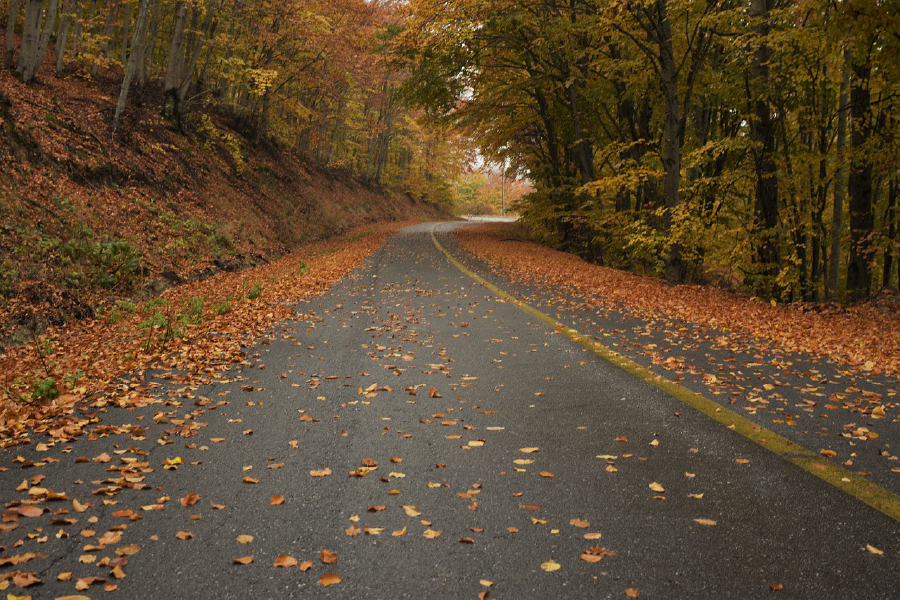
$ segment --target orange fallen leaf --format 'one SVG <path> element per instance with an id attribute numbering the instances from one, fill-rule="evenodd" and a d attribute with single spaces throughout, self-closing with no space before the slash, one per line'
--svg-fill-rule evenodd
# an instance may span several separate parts
<path id="1" fill-rule="evenodd" d="M 25 588 L 42 582 L 42 580 L 37 577 L 35 573 L 27 572 L 15 572 L 12 578 L 15 585 L 22 588 Z"/>
<path id="2" fill-rule="evenodd" d="M 176 538 L 180 540 L 186 540 L 194 538 L 193 533 L 185 531 L 180 531 L 175 534 Z"/>
<path id="3" fill-rule="evenodd" d="M 713 526 L 717 525 L 717 522 L 713 520 L 704 518 L 698 518 L 693 520 L 699 524 L 707 526 Z"/>
<path id="4" fill-rule="evenodd" d="M 460 543 L 473 544 L 476 542 L 470 537 L 464 537 L 459 540 Z"/>
<path id="5" fill-rule="evenodd" d="M 299 570 L 303 572 L 307 571 L 313 567 L 313 561 L 310 559 L 302 561 L 301 561 L 298 566 Z"/>
<path id="6" fill-rule="evenodd" d="M 82 591 L 86 590 L 92 585 L 96 583 L 101 583 L 106 581 L 103 578 L 91 576 L 78 579 L 75 586 L 77 590 Z"/>
<path id="7" fill-rule="evenodd" d="M 318 583 L 324 586 L 328 586 L 337 584 L 341 582 L 342 578 L 338 574 L 334 573 L 325 573 L 319 578 Z"/>
<path id="8" fill-rule="evenodd" d="M 313 477 L 322 477 L 327 476 L 332 474 L 332 470 L 329 468 L 325 468 L 320 470 L 311 470 L 309 474 Z"/>
<path id="9" fill-rule="evenodd" d="M 660 484 L 656 482 L 652 482 L 648 486 L 650 490 L 655 491 L 653 492 L 661 493 L 665 492 L 665 488 Z"/>
<path id="10" fill-rule="evenodd" d="M 774 592 L 782 590 L 784 586 L 780 583 L 770 583 L 769 586 L 771 591 Z"/>
<path id="11" fill-rule="evenodd" d="M 258 479 L 246 476 L 242 478 L 244 482 L 250 484 L 256 484 L 260 481 Z"/>
<path id="12" fill-rule="evenodd" d="M 551 559 L 541 564 L 541 568 L 547 572 L 551 572 L 559 570 L 561 567 L 561 565 L 552 559 Z"/>
<path id="13" fill-rule="evenodd" d="M 254 560 L 254 555 L 247 556 L 235 558 L 234 557 L 233 562 L 238 564 L 245 565 L 252 563 Z"/>
<path id="14" fill-rule="evenodd" d="M 404 526 L 401 530 L 397 530 L 392 532 L 392 537 L 401 537 L 407 534 L 407 527 L 405 524 Z"/>
<path id="15" fill-rule="evenodd" d="M 632 598 L 637 598 L 640 596 L 639 592 L 637 588 L 628 588 L 624 590 L 624 593 L 627 597 Z"/>
<path id="16" fill-rule="evenodd" d="M 602 534 L 598 532 L 593 532 L 595 533 L 585 533 L 583 537 L 587 540 L 594 540 L 601 539 L 602 535 Z"/>
<path id="17" fill-rule="evenodd" d="M 441 535 L 441 531 L 430 529 L 426 529 L 423 533 L 423 537 L 424 537 L 428 539 L 434 539 L 440 536 Z"/>
<path id="18" fill-rule="evenodd" d="M 548 471 L 542 471 L 539 473 L 541 477 L 548 478 L 554 478 L 555 476 L 554 474 Z"/>
<path id="19" fill-rule="evenodd" d="M 126 577 L 124 570 L 120 566 L 116 566 L 109 574 L 116 579 L 122 579 Z"/>
<path id="20" fill-rule="evenodd" d="M 360 527 L 356 526 L 349 526 L 345 531 L 346 536 L 354 537 L 362 533 L 362 529 Z"/>
<path id="21" fill-rule="evenodd" d="M 141 546 L 134 544 L 130 544 L 116 549 L 115 554 L 118 556 L 129 556 L 133 555 L 137 553 L 141 550 Z"/>
<path id="22" fill-rule="evenodd" d="M 319 559 L 325 564 L 335 564 L 337 560 L 337 553 L 330 550 L 323 549 L 320 554 Z"/>
<path id="23" fill-rule="evenodd" d="M 297 566 L 299 562 L 298 559 L 286 554 L 281 554 L 276 557 L 274 564 L 275 567 L 288 567 Z"/>
<path id="24" fill-rule="evenodd" d="M 189 493 L 181 499 L 180 502 L 183 507 L 189 507 L 194 505 L 200 498 L 199 494 L 193 493 Z"/>
<path id="25" fill-rule="evenodd" d="M 541 451 L 539 447 L 524 447 L 519 449 L 521 452 L 526 453 L 533 453 Z"/>
<path id="26" fill-rule="evenodd" d="M 270 501 L 270 505 L 274 506 L 283 504 L 285 502 L 285 498 L 279 494 L 275 494 L 271 496 Z"/>
<path id="27" fill-rule="evenodd" d="M 866 544 L 866 549 L 871 553 L 877 555 L 883 555 L 884 553 L 883 551 L 874 546 L 870 544 Z"/>
<path id="28" fill-rule="evenodd" d="M 438 392 L 437 388 L 432 386 L 429 390 L 428 394 L 430 398 L 440 398 L 443 396 Z"/>
<path id="29" fill-rule="evenodd" d="M 239 543 L 243 544 L 247 544 L 253 542 L 254 538 L 254 536 L 247 534 L 240 534 L 242 535 L 238 535 L 236 539 Z"/>

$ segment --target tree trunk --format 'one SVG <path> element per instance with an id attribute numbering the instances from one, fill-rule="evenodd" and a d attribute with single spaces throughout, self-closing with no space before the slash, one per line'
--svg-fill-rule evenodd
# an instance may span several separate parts
<path id="1" fill-rule="evenodd" d="M 16 24 L 19 12 L 19 0 L 10 0 L 10 5 L 6 31 L 6 39 L 5 64 L 7 69 L 12 69 L 14 65 L 15 51 L 14 37 Z"/>
<path id="2" fill-rule="evenodd" d="M 849 64 L 852 59 L 850 49 L 844 51 L 844 59 L 839 97 L 839 106 L 836 147 L 838 158 L 838 167 L 835 174 L 833 212 L 831 234 L 831 244 L 828 283 L 826 297 L 830 299 L 837 299 L 839 295 L 839 270 L 841 251 L 841 241 L 843 226 L 843 218 L 845 187 L 844 152 L 846 145 L 848 118 L 850 73 Z"/>
<path id="3" fill-rule="evenodd" d="M 141 0 L 140 8 L 135 27 L 131 44 L 132 50 L 127 61 L 122 85 L 115 114 L 112 128 L 114 132 L 118 125 L 126 104 L 129 88 L 136 71 L 140 57 L 140 52 L 137 50 L 142 47 L 150 0 Z"/>
<path id="4" fill-rule="evenodd" d="M 103 44 L 103 48 L 98 58 L 107 56 L 111 40 L 112 32 L 121 2 L 121 0 L 115 0 L 115 4 L 109 4 L 107 16 L 102 35 L 104 39 Z M 100 60 L 96 60 L 91 72 L 91 77 L 96 77 L 99 72 L 100 64 Z"/>
<path id="5" fill-rule="evenodd" d="M 752 110 L 751 129 L 751 139 L 754 144 L 754 153 L 756 177 L 754 213 L 755 220 L 756 248 L 754 259 L 759 268 L 756 286 L 758 292 L 769 296 L 778 294 L 776 280 L 780 267 L 780 254 L 778 244 L 778 189 L 777 166 L 774 159 L 775 131 L 770 108 L 764 95 L 770 87 L 768 62 L 771 54 L 765 39 L 769 34 L 768 18 L 771 0 L 751 0 L 750 16 L 758 21 L 754 29 L 760 44 L 751 58 L 750 79 L 748 88 Z"/>
<path id="6" fill-rule="evenodd" d="M 74 6 L 68 6 L 63 9 L 64 14 L 61 20 L 56 42 L 56 71 L 57 75 L 62 73 L 64 66 L 64 57 L 72 24 L 73 19 L 77 18 L 80 12 L 80 0 L 75 0 Z"/>
<path id="7" fill-rule="evenodd" d="M 160 10 L 159 6 L 160 4 L 159 0 L 153 0 L 151 7 L 152 11 L 152 16 L 149 30 L 141 49 L 141 55 L 139 58 L 138 81 L 138 85 L 142 87 L 147 85 L 152 72 L 154 45 L 158 28 L 159 14 Z"/>
<path id="8" fill-rule="evenodd" d="M 882 287 L 889 287 L 891 282 L 891 277 L 895 255 L 900 256 L 897 246 L 897 236 L 900 225 L 898 222 L 897 202 L 900 195 L 900 179 L 893 177 L 889 183 L 888 200 L 888 205 L 885 216 L 888 230 L 887 235 L 888 239 L 888 243 L 883 252 L 883 268 Z"/>
<path id="9" fill-rule="evenodd" d="M 54 29 L 58 11 L 59 0 L 51 0 L 48 8 L 46 21 L 42 29 L 41 24 L 43 9 L 43 0 L 30 0 L 27 8 L 22 43 L 17 70 L 21 76 L 23 82 L 28 83 L 32 81 L 42 61 Z"/>
<path id="10" fill-rule="evenodd" d="M 851 63 L 853 78 L 850 95 L 851 145 L 853 150 L 848 183 L 850 222 L 850 249 L 848 262 L 847 283 L 848 301 L 853 302 L 864 299 L 871 291 L 872 276 L 870 262 L 874 251 L 871 238 L 874 228 L 874 216 L 872 204 L 872 163 L 864 148 L 868 143 L 871 131 L 871 126 L 869 78 L 871 67 L 868 61 L 861 64 Z"/>
<path id="11" fill-rule="evenodd" d="M 656 6 L 658 11 L 660 72 L 665 114 L 662 139 L 660 145 L 660 156 L 664 171 L 662 188 L 665 205 L 665 225 L 667 232 L 671 232 L 674 224 L 675 212 L 680 203 L 681 140 L 680 127 L 680 103 L 678 85 L 678 67 L 674 58 L 672 37 L 666 2 L 658 0 Z M 676 240 L 671 243 L 665 256 L 665 276 L 668 282 L 676 284 L 683 283 L 687 280 L 687 266 L 683 258 L 683 249 L 681 243 Z"/>
<path id="12" fill-rule="evenodd" d="M 196 41 L 191 50 L 191 56 L 181 75 L 181 82 L 178 89 L 178 102 L 179 106 L 183 104 L 191 84 L 202 49 L 204 39 L 211 37 L 215 27 L 214 17 L 217 9 L 217 5 L 211 4 L 197 37 Z"/>
<path id="13" fill-rule="evenodd" d="M 129 31 L 132 11 L 132 7 L 131 3 L 126 1 L 125 6 L 124 14 L 122 22 L 122 27 L 120 55 L 120 61 L 124 69 L 127 63 L 129 47 L 128 42 Z M 132 44 L 132 50 L 134 47 Z"/>
<path id="14" fill-rule="evenodd" d="M 186 1 L 180 0 L 175 9 L 175 20 L 169 50 L 167 66 L 163 87 L 164 96 L 163 115 L 168 116 L 174 116 L 179 117 L 178 92 L 180 85 L 179 78 L 184 60 L 184 31 L 188 7 Z"/>

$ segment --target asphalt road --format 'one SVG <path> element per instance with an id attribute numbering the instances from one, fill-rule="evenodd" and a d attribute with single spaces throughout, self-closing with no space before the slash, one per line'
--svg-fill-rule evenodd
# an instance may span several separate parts
<path id="1" fill-rule="evenodd" d="M 325 296 L 297 304 L 297 316 L 248 349 L 244 364 L 212 373 L 192 374 L 159 371 L 136 374 L 162 403 L 130 410 L 112 408 L 89 415 L 99 419 L 95 434 L 45 448 L 33 444 L 0 452 L 0 487 L 5 503 L 26 499 L 32 486 L 66 493 L 68 500 L 36 504 L 51 510 L 35 517 L 19 516 L 16 528 L 0 533 L 3 557 L 39 555 L 2 569 L 33 573 L 44 582 L 23 590 L 9 581 L 8 592 L 48 599 L 78 593 L 94 598 L 279 598 L 283 597 L 418 598 L 475 597 L 486 590 L 495 598 L 618 598 L 637 593 L 641 598 L 898 597 L 900 537 L 898 522 L 588 351 L 460 272 L 432 244 L 430 224 L 406 229 Z M 592 313 L 570 306 L 547 308 L 602 335 L 641 327 L 629 315 Z M 438 239 L 456 256 L 462 253 L 446 232 L 457 224 L 438 225 Z M 522 297 L 553 302 L 545 293 L 502 281 Z M 311 568 L 273 566 L 283 553 Z M 336 573 L 341 581 L 328 587 L 318 583 L 325 573 Z M 79 592 L 75 582 L 86 577 L 103 578 Z M 324 549 L 336 553 L 336 561 L 326 565 L 320 556 Z M 253 555 L 252 564 L 236 564 L 233 559 Z M 484 267 L 468 257 L 467 264 L 486 275 Z M 71 500 L 93 505 L 78 513 Z"/>

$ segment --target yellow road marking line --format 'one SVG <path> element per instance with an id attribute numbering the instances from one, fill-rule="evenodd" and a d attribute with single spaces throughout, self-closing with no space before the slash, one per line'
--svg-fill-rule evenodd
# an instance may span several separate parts
<path id="1" fill-rule="evenodd" d="M 557 330 L 565 336 L 609 362 L 654 386 L 753 442 L 892 518 L 900 522 L 900 497 L 870 481 L 846 469 L 827 460 L 815 453 L 705 397 L 659 375 L 558 321 L 517 298 L 486 280 L 463 265 L 442 246 L 435 235 L 435 224 L 430 231 L 434 245 L 462 272 L 498 296 L 511 302 L 523 311 Z"/>

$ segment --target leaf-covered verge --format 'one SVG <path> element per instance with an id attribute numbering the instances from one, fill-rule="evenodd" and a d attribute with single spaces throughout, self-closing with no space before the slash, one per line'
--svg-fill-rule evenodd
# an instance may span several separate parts
<path id="1" fill-rule="evenodd" d="M 115 134 L 109 124 L 119 84 L 115 73 L 100 72 L 95 80 L 73 75 L 62 78 L 53 77 L 48 68 L 41 70 L 37 81 L 27 86 L 0 68 L 0 245 L 0 348 L 27 341 L 48 324 L 59 325 L 74 318 L 116 316 L 119 302 L 145 298 L 172 284 L 261 263 L 284 254 L 302 243 L 337 235 L 361 224 L 442 215 L 443 207 L 336 169 L 323 167 L 298 152 L 285 150 L 263 140 L 257 145 L 241 135 L 234 117 L 213 112 L 184 114 L 180 130 L 161 116 L 153 100 L 160 93 L 154 86 L 144 89 Z"/>
<path id="2" fill-rule="evenodd" d="M 831 304 L 800 303 L 776 304 L 750 296 L 705 286 L 674 286 L 658 279 L 591 264 L 575 256 L 526 241 L 514 224 L 486 224 L 457 230 L 456 235 L 463 247 L 494 267 L 517 279 L 559 292 L 568 293 L 592 306 L 621 307 L 644 316 L 685 321 L 767 340 L 789 351 L 801 351 L 829 357 L 840 363 L 891 376 L 900 375 L 900 298 L 887 291 L 867 302 L 846 308 Z M 523 244 L 527 244 L 528 252 L 523 251 Z"/>
<path id="3" fill-rule="evenodd" d="M 232 273 L 220 273 L 209 279 L 168 289 L 159 297 L 121 307 L 118 319 L 85 319 L 67 327 L 51 328 L 35 342 L 7 350 L 0 358 L 0 432 L 6 447 L 23 442 L 32 431 L 77 432 L 85 421 L 74 414 L 77 407 L 90 399 L 102 406 L 113 405 L 126 406 L 147 401 L 138 382 L 128 380 L 127 373 L 150 366 L 202 374 L 214 366 L 242 361 L 242 348 L 275 323 L 290 315 L 299 298 L 320 294 L 377 250 L 402 224 L 381 224 L 358 228 L 342 238 L 310 243 L 271 263 Z"/>

